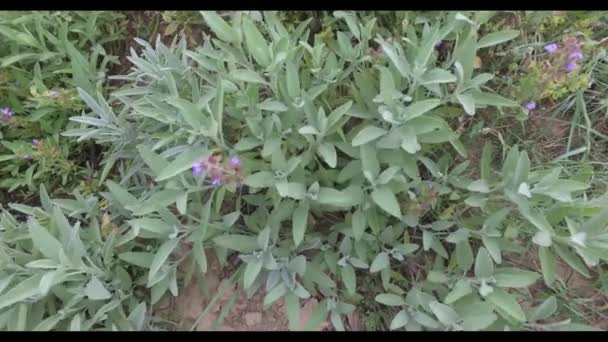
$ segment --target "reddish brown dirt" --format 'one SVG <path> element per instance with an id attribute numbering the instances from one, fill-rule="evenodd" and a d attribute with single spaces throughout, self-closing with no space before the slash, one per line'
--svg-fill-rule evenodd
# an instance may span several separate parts
<path id="1" fill-rule="evenodd" d="M 225 318 L 218 327 L 218 331 L 289 331 L 289 326 L 286 311 L 286 306 L 282 300 L 278 301 L 264 311 L 263 304 L 264 294 L 261 290 L 248 300 L 245 292 L 241 290 L 237 293 L 236 285 L 232 285 L 215 305 L 197 324 L 195 330 L 200 331 L 208 331 L 213 329 L 213 323 L 220 314 L 223 308 L 230 303 L 232 297 L 237 294 L 238 298 Z M 208 306 L 210 299 L 205 297 L 201 288 L 199 276 L 194 276 L 191 282 L 185 288 L 181 288 L 178 297 L 172 298 L 168 295 L 157 307 L 166 309 L 161 314 L 168 314 L 180 323 L 180 329 L 190 329 L 200 315 Z M 209 268 L 205 276 L 205 282 L 209 293 L 212 297 L 222 288 L 224 288 L 227 280 L 218 267 L 216 261 L 209 257 Z M 317 299 L 311 298 L 301 303 L 300 318 L 300 329 L 302 329 L 318 303 Z M 323 330 L 328 328 L 330 324 L 325 321 L 317 330 Z"/>

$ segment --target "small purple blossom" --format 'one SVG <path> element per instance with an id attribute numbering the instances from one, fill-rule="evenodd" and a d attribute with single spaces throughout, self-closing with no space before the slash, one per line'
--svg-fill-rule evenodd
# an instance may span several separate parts
<path id="1" fill-rule="evenodd" d="M 550 53 L 554 53 L 558 48 L 557 44 L 553 43 L 552 44 L 546 45 L 544 48 L 544 50 Z"/>
<path id="2" fill-rule="evenodd" d="M 2 109 L 1 112 L 4 116 L 10 117 L 14 114 L 12 110 L 10 108 L 6 107 Z"/>
<path id="3" fill-rule="evenodd" d="M 215 187 L 219 187 L 221 184 L 221 180 L 219 178 L 215 178 L 213 179 L 211 184 Z"/>
<path id="4" fill-rule="evenodd" d="M 192 171 L 193 176 L 195 176 L 195 177 L 201 174 L 204 169 L 204 167 L 202 163 L 201 162 L 197 162 L 193 164 Z"/>
<path id="5" fill-rule="evenodd" d="M 573 71 L 576 68 L 577 64 L 573 61 L 569 62 L 566 66 L 565 69 L 568 73 Z"/>
<path id="6" fill-rule="evenodd" d="M 435 43 L 435 48 L 439 48 L 443 45 L 443 41 L 442 40 Z"/>
<path id="7" fill-rule="evenodd" d="M 230 161 L 233 168 L 237 168 L 239 167 L 241 162 L 239 158 L 237 156 L 233 156 Z"/>
<path id="8" fill-rule="evenodd" d="M 568 58 L 571 60 L 575 60 L 576 59 L 581 60 L 583 59 L 583 55 L 581 51 L 579 50 L 577 50 L 569 54 Z"/>
<path id="9" fill-rule="evenodd" d="M 33 144 L 38 144 L 39 142 L 39 140 L 35 138 L 33 138 L 32 141 Z"/>
<path id="10" fill-rule="evenodd" d="M 526 108 L 529 110 L 534 110 L 536 107 L 536 103 L 533 101 L 531 101 L 526 104 Z"/>

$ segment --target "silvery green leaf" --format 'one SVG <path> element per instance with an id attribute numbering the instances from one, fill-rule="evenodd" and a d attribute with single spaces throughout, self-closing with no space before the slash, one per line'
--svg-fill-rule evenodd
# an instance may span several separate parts
<path id="1" fill-rule="evenodd" d="M 557 303 L 555 296 L 551 296 L 546 299 L 543 303 L 533 309 L 529 316 L 529 321 L 536 321 L 543 320 L 551 316 L 556 312 L 558 308 Z"/>
<path id="2" fill-rule="evenodd" d="M 521 307 L 514 296 L 500 289 L 496 289 L 491 293 L 486 296 L 486 299 L 510 316 L 519 322 L 525 322 L 526 318 L 524 313 Z"/>
<path id="3" fill-rule="evenodd" d="M 445 241 L 456 244 L 460 243 L 469 239 L 470 233 L 469 229 L 465 229 L 461 228 L 456 231 L 452 233 L 449 234 L 445 239 Z"/>
<path id="4" fill-rule="evenodd" d="M 518 193 L 527 197 L 530 198 L 532 197 L 528 184 L 524 182 L 525 183 L 521 183 L 518 188 Z"/>
<path id="5" fill-rule="evenodd" d="M 358 146 L 366 144 L 370 142 L 379 138 L 387 133 L 387 131 L 381 128 L 374 126 L 369 125 L 364 128 L 356 134 L 352 141 L 352 146 Z"/>
<path id="6" fill-rule="evenodd" d="M 307 222 L 308 220 L 309 206 L 307 202 L 303 202 L 298 205 L 294 211 L 292 221 L 292 234 L 295 246 L 297 246 L 303 241 L 308 223 Z"/>
<path id="7" fill-rule="evenodd" d="M 520 32 L 517 30 L 503 30 L 501 31 L 493 32 L 486 35 L 480 38 L 478 42 L 478 48 L 483 48 L 499 44 L 513 39 L 520 35 Z"/>
<path id="8" fill-rule="evenodd" d="M 361 240 L 367 226 L 367 222 L 365 214 L 360 210 L 358 210 L 353 213 L 352 218 L 352 224 L 353 234 L 355 241 L 357 241 Z"/>
<path id="9" fill-rule="evenodd" d="M 462 106 L 466 113 L 471 116 L 475 114 L 476 107 L 474 98 L 468 93 L 464 93 L 462 94 L 457 94 L 456 97 L 458 101 Z"/>
<path id="10" fill-rule="evenodd" d="M 151 266 L 153 258 L 154 258 L 154 254 L 146 252 L 125 252 L 118 255 L 119 259 L 120 259 L 126 262 L 140 267 L 147 268 Z"/>
<path id="11" fill-rule="evenodd" d="M 352 266 L 350 264 L 340 268 L 341 271 L 342 281 L 346 289 L 349 294 L 354 295 L 356 292 L 356 275 L 354 270 Z"/>
<path id="12" fill-rule="evenodd" d="M 245 37 L 245 41 L 250 54 L 254 57 L 255 61 L 260 65 L 264 67 L 268 67 L 271 62 L 270 55 L 270 51 L 268 45 L 266 41 L 255 25 L 252 21 L 248 19 L 244 19 L 242 28 Z"/>
<path id="13" fill-rule="evenodd" d="M 240 70 L 235 70 L 231 72 L 232 77 L 233 77 L 237 80 L 252 83 L 267 84 L 267 83 L 259 74 L 254 71 L 245 69 L 238 69 Z"/>
<path id="14" fill-rule="evenodd" d="M 466 198 L 464 202 L 469 206 L 472 207 L 478 207 L 483 208 L 488 200 L 488 198 L 478 194 L 476 194 Z"/>
<path id="15" fill-rule="evenodd" d="M 420 150 L 421 146 L 417 140 L 416 133 L 412 127 L 405 127 L 407 128 L 401 131 L 402 137 L 401 145 L 400 145 L 402 149 L 411 154 L 414 154 Z"/>
<path id="16" fill-rule="evenodd" d="M 394 250 L 399 252 L 400 254 L 405 255 L 411 254 L 419 249 L 419 245 L 415 244 L 407 243 L 409 244 L 398 244 L 394 246 Z"/>
<path id="17" fill-rule="evenodd" d="M 391 166 L 386 169 L 381 173 L 379 174 L 377 179 L 377 183 L 381 185 L 386 184 L 391 181 L 400 170 L 400 166 Z"/>
<path id="18" fill-rule="evenodd" d="M 547 247 L 551 246 L 552 242 L 551 234 L 549 232 L 545 231 L 539 231 L 533 236 L 532 241 L 536 244 L 543 247 Z"/>
<path id="19" fill-rule="evenodd" d="M 275 270 L 270 272 L 269 272 L 267 277 L 265 290 L 267 293 L 277 285 L 280 280 L 280 272 Z"/>
<path id="20" fill-rule="evenodd" d="M 247 263 L 244 274 L 243 279 L 243 284 L 245 288 L 250 288 L 254 281 L 255 281 L 261 270 L 263 265 L 263 261 L 261 259 L 257 259 Z"/>
<path id="21" fill-rule="evenodd" d="M 451 304 L 460 299 L 472 293 L 472 289 L 469 282 L 464 279 L 459 279 L 450 292 L 446 296 L 444 300 L 445 304 Z"/>
<path id="22" fill-rule="evenodd" d="M 146 304 L 145 302 L 141 302 L 141 303 L 137 305 L 129 315 L 127 319 L 131 324 L 136 331 L 142 331 L 143 329 L 147 311 L 146 308 Z"/>
<path id="23" fill-rule="evenodd" d="M 293 291 L 295 295 L 299 298 L 303 299 L 307 299 L 311 297 L 310 293 L 300 284 L 298 283 L 295 284 L 295 288 Z"/>
<path id="24" fill-rule="evenodd" d="M 257 240 L 257 244 L 260 249 L 265 250 L 266 250 L 269 244 L 270 240 L 270 235 L 271 231 L 269 227 L 265 227 L 258 235 Z"/>
<path id="25" fill-rule="evenodd" d="M 499 268 L 493 275 L 496 286 L 500 287 L 511 288 L 526 288 L 530 286 L 536 282 L 540 277 L 538 273 L 530 271 L 514 268 Z"/>
<path id="26" fill-rule="evenodd" d="M 580 232 L 571 236 L 570 239 L 573 243 L 579 245 L 577 246 L 586 247 L 587 235 L 585 232 Z"/>
<path id="27" fill-rule="evenodd" d="M 418 323 L 423 326 L 431 329 L 435 329 L 439 328 L 439 323 L 432 318 L 432 317 L 425 313 L 421 311 L 416 311 L 413 316 L 413 319 Z"/>
<path id="28" fill-rule="evenodd" d="M 31 238 L 35 248 L 38 250 L 46 257 L 53 260 L 59 261 L 59 253 L 62 248 L 61 244 L 54 236 L 50 234 L 48 230 L 40 225 L 36 219 L 32 217 L 30 217 L 27 225 L 29 230 L 30 238 Z"/>
<path id="29" fill-rule="evenodd" d="M 336 331 L 345 331 L 345 329 L 341 318 L 340 315 L 334 312 L 333 311 L 330 315 L 330 319 Z"/>
<path id="30" fill-rule="evenodd" d="M 343 191 L 337 190 L 333 188 L 321 187 L 319 190 L 317 200 L 319 204 L 325 205 L 329 205 L 339 207 L 350 207 L 355 204 L 352 197 Z"/>
<path id="31" fill-rule="evenodd" d="M 315 127 L 308 125 L 306 126 L 304 126 L 299 129 L 298 132 L 303 135 L 320 135 L 320 133 Z"/>
<path id="32" fill-rule="evenodd" d="M 333 144 L 325 143 L 321 143 L 319 146 L 317 151 L 319 155 L 320 155 L 330 168 L 335 168 L 337 165 L 337 155 L 336 150 Z"/>
<path id="33" fill-rule="evenodd" d="M 272 173 L 267 171 L 261 171 L 250 175 L 246 177 L 245 182 L 246 185 L 256 188 L 261 188 L 268 187 L 272 186 L 274 182 L 274 178 Z"/>
<path id="34" fill-rule="evenodd" d="M 223 216 L 222 218 L 222 222 L 225 227 L 232 227 L 240 217 L 240 213 L 239 211 L 235 211 L 235 212 L 230 213 Z"/>
<path id="35" fill-rule="evenodd" d="M 443 324 L 449 326 L 456 323 L 459 319 L 459 315 L 450 306 L 440 303 L 436 301 L 433 301 L 429 303 L 432 312 L 439 320 Z"/>
<path id="36" fill-rule="evenodd" d="M 104 300 L 112 297 L 111 293 L 110 293 L 96 276 L 92 276 L 90 280 L 87 284 L 84 290 L 84 294 L 91 300 Z"/>
<path id="37" fill-rule="evenodd" d="M 148 276 L 148 282 L 150 283 L 151 281 L 159 271 L 169 256 L 175 249 L 180 239 L 172 239 L 168 240 L 162 244 L 151 263 L 150 270 Z"/>
<path id="38" fill-rule="evenodd" d="M 376 301 L 382 304 L 389 306 L 401 306 L 406 305 L 406 303 L 404 299 L 400 296 L 395 294 L 388 293 L 384 293 L 382 294 L 378 294 L 375 298 Z"/>
<path id="39" fill-rule="evenodd" d="M 499 239 L 495 237 L 482 236 L 482 241 L 495 263 L 500 264 L 502 261 L 501 248 L 500 250 Z"/>
<path id="40" fill-rule="evenodd" d="M 0 297 L 0 309 L 8 307 L 14 304 L 39 294 L 39 285 L 40 281 L 43 276 L 43 273 L 38 273 L 24 280 L 19 283 L 2 295 Z"/>
<path id="41" fill-rule="evenodd" d="M 389 329 L 391 330 L 395 330 L 403 327 L 408 323 L 409 317 L 409 316 L 406 310 L 401 310 L 395 316 L 391 322 L 390 325 Z"/>
<path id="42" fill-rule="evenodd" d="M 417 101 L 406 107 L 402 113 L 403 119 L 405 121 L 409 121 L 419 117 L 437 107 L 441 104 L 441 101 L 437 99 L 429 99 L 427 100 Z"/>
<path id="43" fill-rule="evenodd" d="M 281 102 L 274 100 L 267 99 L 258 105 L 258 108 L 262 110 L 273 112 L 284 112 L 288 110 L 287 106 Z"/>
<path id="44" fill-rule="evenodd" d="M 268 270 L 278 270 L 279 266 L 275 258 L 270 251 L 266 251 L 263 258 L 264 262 L 263 267 Z"/>
<path id="45" fill-rule="evenodd" d="M 238 33 L 218 15 L 216 13 L 208 11 L 200 11 L 206 23 L 217 36 L 221 39 L 228 42 L 233 42 L 235 43 L 239 41 Z"/>
<path id="46" fill-rule="evenodd" d="M 431 247 L 433 243 L 434 239 L 434 237 L 433 233 L 427 230 L 424 230 L 423 233 L 423 249 L 424 251 L 428 251 Z"/>
<path id="47" fill-rule="evenodd" d="M 494 272 L 494 265 L 491 257 L 487 250 L 484 247 L 480 247 L 475 261 L 475 266 L 474 268 L 475 276 L 479 278 L 486 278 L 491 276 Z"/>
<path id="48" fill-rule="evenodd" d="M 282 297 L 286 294 L 288 289 L 287 288 L 283 283 L 279 283 L 278 285 L 274 287 L 271 291 L 267 292 L 266 296 L 264 297 L 264 301 L 263 303 L 264 307 L 267 307 Z"/>
<path id="49" fill-rule="evenodd" d="M 436 68 L 429 71 L 424 75 L 422 84 L 425 85 L 456 82 L 458 78 L 452 74 L 448 71 L 440 68 Z"/>
<path id="50" fill-rule="evenodd" d="M 435 231 L 442 231 L 446 230 L 451 227 L 454 226 L 455 223 L 451 221 L 439 220 L 440 221 L 436 221 L 431 224 L 431 229 L 433 229 Z"/>
<path id="51" fill-rule="evenodd" d="M 456 244 L 455 253 L 459 268 L 464 271 L 468 271 L 474 263 L 474 258 L 472 249 L 468 240 L 464 240 Z"/>
<path id="52" fill-rule="evenodd" d="M 306 257 L 302 255 L 299 255 L 291 260 L 287 266 L 288 269 L 294 272 L 295 272 L 301 276 L 303 276 L 306 270 Z"/>
<path id="53" fill-rule="evenodd" d="M 376 256 L 371 265 L 369 270 L 371 273 L 375 273 L 386 268 L 390 267 L 390 263 L 389 258 L 387 253 L 383 252 L 381 252 Z"/>
<path id="54" fill-rule="evenodd" d="M 467 190 L 475 192 L 485 193 L 489 193 L 490 190 L 486 181 L 482 179 L 471 182 L 467 187 Z"/>
<path id="55" fill-rule="evenodd" d="M 62 266 L 55 261 L 50 259 L 38 259 L 40 260 L 35 260 L 30 262 L 25 265 L 25 267 L 29 268 L 50 269 L 54 269 L 59 267 Z"/>
<path id="56" fill-rule="evenodd" d="M 379 207 L 397 218 L 401 218 L 401 211 L 396 197 L 394 193 L 390 189 L 385 186 L 374 189 L 371 195 L 372 199 Z"/>
<path id="57" fill-rule="evenodd" d="M 448 280 L 447 276 L 442 272 L 434 270 L 432 270 L 428 272 L 427 277 L 427 281 L 434 283 L 446 283 Z"/>
<path id="58" fill-rule="evenodd" d="M 348 260 L 350 264 L 357 268 L 363 269 L 367 269 L 369 267 L 368 264 L 361 260 L 355 257 L 349 257 Z"/>
<path id="59" fill-rule="evenodd" d="M 558 255 L 563 260 L 574 270 L 587 278 L 590 278 L 590 275 L 586 267 L 583 262 L 581 262 L 580 258 L 568 248 L 559 244 L 553 244 L 553 248 Z"/>
<path id="60" fill-rule="evenodd" d="M 70 326 L 69 331 L 81 331 L 81 323 L 82 319 L 80 315 L 81 314 L 76 314 L 72 319 L 70 323 Z"/>
<path id="61" fill-rule="evenodd" d="M 292 293 L 288 293 L 285 297 L 285 301 L 287 308 L 287 313 L 289 324 L 289 330 L 294 331 L 298 330 L 299 326 L 300 316 L 300 306 L 298 298 Z"/>
<path id="62" fill-rule="evenodd" d="M 487 328 L 499 318 L 493 313 L 487 313 L 489 314 L 475 315 L 471 315 L 462 317 L 462 327 L 464 331 L 479 331 Z"/>

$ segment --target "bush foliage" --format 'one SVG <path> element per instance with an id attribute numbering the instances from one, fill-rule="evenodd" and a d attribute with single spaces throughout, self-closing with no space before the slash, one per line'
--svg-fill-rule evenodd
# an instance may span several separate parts
<path id="1" fill-rule="evenodd" d="M 89 191 L 74 189 L 68 199 L 49 196 L 44 185 L 39 190 L 39 205 L 11 204 L 0 219 L 0 327 L 10 330 L 139 330 L 156 328 L 149 310 L 164 296 L 178 296 L 183 267 L 205 276 L 211 253 L 224 265 L 233 265 L 232 278 L 249 296 L 262 291 L 265 307 L 284 299 L 291 329 L 298 329 L 302 301 L 312 296 L 321 299 L 305 329 L 313 329 L 327 318 L 335 330 L 345 330 L 344 317 L 353 312 L 368 313 L 381 330 L 552 330 L 595 329 L 581 320 L 565 317 L 559 294 L 564 282 L 558 270 L 562 263 L 583 277 L 592 278 L 608 260 L 608 198 L 596 190 L 594 168 L 580 160 L 579 167 L 538 161 L 518 142 L 506 141 L 488 122 L 509 119 L 521 126 L 543 100 L 586 89 L 586 73 L 559 68 L 558 63 L 578 63 L 595 49 L 580 49 L 582 42 L 573 37 L 560 43 L 550 72 L 539 61 L 527 65 L 533 72 L 507 91 L 494 70 L 483 68 L 481 57 L 495 54 L 520 38 L 520 31 L 511 27 L 488 30 L 501 15 L 493 12 L 357 13 L 339 11 L 302 20 L 288 13 L 262 12 L 201 13 L 195 20 L 185 15 L 183 34 L 192 22 L 203 22 L 203 39 L 196 45 L 184 34 L 150 43 L 137 37 L 128 57 L 131 69 L 111 78 L 123 84 L 116 90 L 107 86 L 103 75 L 111 58 L 101 46 L 112 40 L 101 30 L 115 15 L 100 13 L 59 26 L 60 41 L 34 21 L 39 37 L 31 34 L 3 50 L 2 66 L 14 73 L 35 71 L 31 95 L 22 84 L 3 99 L 18 114 L 31 107 L 27 122 L 55 135 L 48 143 L 69 140 L 69 150 L 86 142 L 105 151 Z M 59 172 L 65 179 L 77 169 L 64 169 L 60 160 L 72 163 L 68 149 L 46 156 L 54 161 L 25 173 L 25 180 L 12 179 L 6 186 L 54 184 L 53 178 L 40 172 Z M 16 142 L 3 142 L 15 155 L 6 154 L 3 173 L 22 176 L 23 163 L 5 163 L 17 159 Z M 53 38 L 62 52 L 21 52 L 28 41 L 40 49 Z M 55 82 L 41 77 L 67 67 L 72 78 Z M 34 156 L 44 155 L 46 140 L 22 148 Z M 22 142 L 31 138 L 23 131 L 9 129 L 4 137 Z M 61 102 L 47 102 L 53 87 L 65 87 Z M 51 63 L 25 63 L 37 54 L 46 54 Z M 69 120 L 51 128 L 49 113 Z M 7 17 L 2 19 L 29 33 L 27 26 Z M 538 260 L 539 269 L 516 260 L 523 258 Z M 543 77 L 552 77 L 547 89 L 537 86 Z M 48 21 L 66 16 L 34 14 Z M 81 53 L 89 43 L 95 46 L 88 57 Z M 576 48 L 582 58 L 571 58 Z"/>

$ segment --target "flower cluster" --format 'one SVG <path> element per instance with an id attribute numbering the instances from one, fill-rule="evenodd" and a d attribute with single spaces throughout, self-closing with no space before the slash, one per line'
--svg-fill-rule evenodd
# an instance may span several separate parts
<path id="1" fill-rule="evenodd" d="M 0 110 L 1 115 L 0 119 L 2 122 L 6 122 L 10 120 L 12 117 L 14 113 L 10 108 L 6 107 Z"/>
<path id="2" fill-rule="evenodd" d="M 583 58 L 583 54 L 581 50 L 581 45 L 579 41 L 575 38 L 566 38 L 563 42 L 561 50 L 557 43 L 552 43 L 545 46 L 544 50 L 551 54 L 558 54 L 557 59 L 560 63 L 563 70 L 569 73 L 575 70 L 577 66 L 577 61 L 581 61 Z"/>
<path id="3" fill-rule="evenodd" d="M 519 80 L 519 98 L 524 101 L 523 108 L 531 111 L 537 109 L 537 101 L 548 98 L 556 100 L 579 89 L 585 89 L 589 84 L 589 76 L 584 73 L 578 72 L 584 58 L 582 42 L 575 37 L 564 37 L 561 41 L 548 44 L 543 47 L 543 54 L 540 55 L 541 58 L 530 58 L 526 66 L 526 75 Z"/>
<path id="4" fill-rule="evenodd" d="M 208 176 L 210 180 L 211 186 L 218 187 L 223 184 L 230 183 L 235 183 L 238 185 L 242 184 L 243 179 L 241 171 L 241 162 L 238 156 L 233 156 L 227 161 L 222 162 L 223 155 L 219 154 L 213 154 L 205 160 L 195 162 L 192 167 L 192 174 L 196 177 L 203 175 L 204 177 Z"/>
<path id="5" fill-rule="evenodd" d="M 530 111 L 535 109 L 536 107 L 536 103 L 533 101 L 531 101 L 526 104 L 526 108 Z"/>

